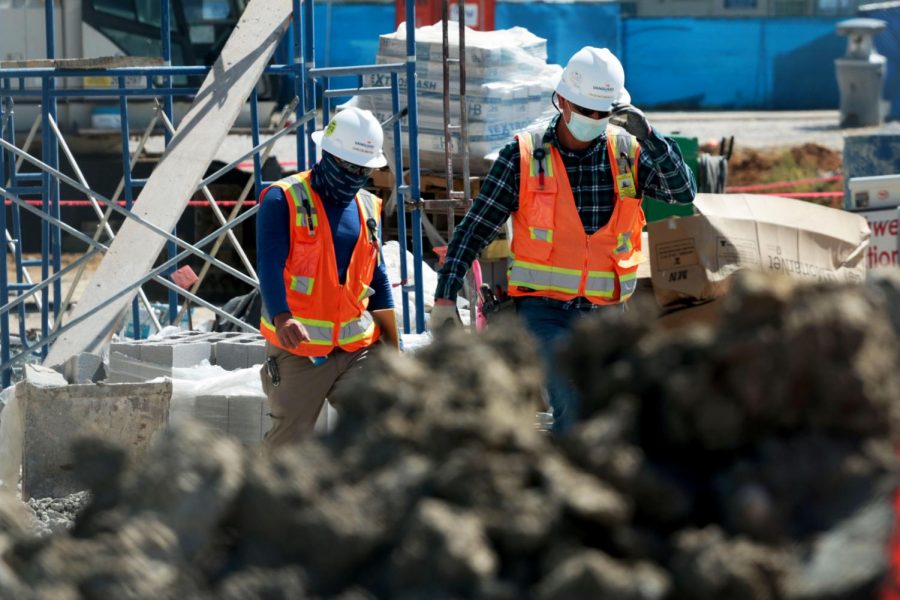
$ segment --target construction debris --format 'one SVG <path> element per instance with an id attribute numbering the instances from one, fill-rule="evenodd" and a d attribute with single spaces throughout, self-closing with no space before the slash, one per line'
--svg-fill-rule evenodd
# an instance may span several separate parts
<path id="1" fill-rule="evenodd" d="M 25 380 L 16 386 L 16 401 L 22 415 L 18 434 L 4 441 L 6 445 L 17 439 L 22 451 L 22 493 L 24 498 L 60 497 L 83 489 L 76 478 L 70 447 L 73 441 L 84 435 L 96 435 L 127 447 L 130 458 L 138 459 L 151 444 L 153 437 L 168 424 L 172 386 L 170 381 L 122 384 L 70 384 L 54 370 L 34 365 L 27 365 Z"/>
<path id="2" fill-rule="evenodd" d="M 45 537 L 53 534 L 65 532 L 73 527 L 76 516 L 81 512 L 88 503 L 90 499 L 88 492 L 77 492 L 61 498 L 31 498 L 26 505 L 33 514 L 34 531 L 38 537 Z"/>
<path id="3" fill-rule="evenodd" d="M 382 353 L 370 375 L 349 385 L 339 403 L 346 408 L 335 432 L 265 458 L 243 451 L 237 442 L 191 426 L 168 430 L 137 470 L 126 469 L 123 448 L 87 441 L 75 445 L 74 465 L 94 497 L 69 533 L 38 540 L 24 536 L 1 502 L 8 544 L 0 585 L 7 596 L 136 597 L 561 598 L 871 598 L 888 569 L 884 549 L 892 527 L 891 494 L 896 484 L 900 345 L 897 329 L 869 326 L 860 314 L 880 313 L 889 324 L 900 301 L 900 275 L 866 286 L 802 283 L 768 274 L 741 274 L 725 300 L 720 327 L 697 326 L 672 333 L 654 327 L 653 308 L 639 306 L 615 318 L 585 318 L 562 357 L 584 394 L 587 420 L 563 439 L 548 438 L 534 429 L 534 413 L 541 400 L 542 373 L 531 340 L 513 324 L 491 326 L 475 339 L 460 331 L 409 356 Z"/>

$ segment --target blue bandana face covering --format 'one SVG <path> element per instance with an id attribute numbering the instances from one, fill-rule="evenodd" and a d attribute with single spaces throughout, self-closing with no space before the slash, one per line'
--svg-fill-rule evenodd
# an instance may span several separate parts
<path id="1" fill-rule="evenodd" d="M 368 180 L 368 174 L 355 175 L 348 172 L 339 165 L 332 155 L 323 151 L 322 160 L 313 166 L 311 174 L 311 184 L 324 201 L 340 204 L 348 204 Z"/>

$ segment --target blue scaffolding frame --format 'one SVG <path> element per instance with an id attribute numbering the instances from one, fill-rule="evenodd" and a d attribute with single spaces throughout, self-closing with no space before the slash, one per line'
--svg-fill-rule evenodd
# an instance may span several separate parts
<path id="1" fill-rule="evenodd" d="M 0 367 L 3 388 L 11 384 L 14 366 L 30 356 L 45 358 L 50 344 L 62 333 L 121 296 L 135 293 L 143 283 L 153 280 L 167 287 L 169 319 L 174 322 L 178 314 L 179 295 L 206 307 L 246 329 L 254 330 L 167 279 L 186 256 L 194 255 L 253 286 L 259 283 L 201 250 L 256 214 L 258 205 L 247 209 L 202 239 L 192 243 L 179 239 L 176 232 L 165 232 L 130 213 L 136 192 L 147 180 L 132 177 L 132 157 L 129 146 L 129 100 L 135 98 L 163 99 L 160 110 L 169 124 L 174 124 L 173 98 L 197 94 L 197 88 L 174 86 L 174 76 L 205 76 L 211 68 L 171 65 L 171 14 L 168 0 L 161 0 L 161 42 L 164 66 L 97 69 L 19 68 L 0 69 L 0 196 L 5 200 L 0 219 L 2 253 L 6 266 L 12 256 L 16 281 L 10 283 L 6 267 L 0 273 Z M 288 29 L 291 64 L 269 64 L 264 73 L 288 78 L 293 83 L 295 122 L 261 143 L 257 91 L 249 96 L 253 149 L 204 180 L 197 189 L 204 188 L 252 155 L 255 198 L 270 182 L 263 180 L 260 153 L 283 136 L 295 134 L 298 171 L 310 167 L 317 152 L 310 135 L 316 130 L 316 86 L 322 90 L 324 125 L 331 115 L 331 98 L 353 94 L 391 93 L 394 116 L 388 123 L 394 136 L 395 188 L 398 205 L 403 331 L 410 334 L 409 293 L 414 292 L 416 333 L 424 332 L 424 297 L 422 285 L 422 229 L 419 173 L 416 85 L 407 85 L 407 114 L 401 114 L 399 76 L 404 71 L 409 82 L 416 80 L 415 0 L 406 0 L 406 62 L 331 68 L 315 68 L 314 1 L 293 0 L 292 28 Z M 122 289 L 91 312 L 61 325 L 62 277 L 108 247 L 62 221 L 60 213 L 60 181 L 71 186 L 126 218 L 134 219 L 167 238 L 167 260 Z M 66 145 L 57 126 L 57 98 L 118 98 L 122 144 L 124 208 L 60 171 L 59 148 Z M 15 98 L 41 98 L 41 159 L 16 147 Z M 41 260 L 24 260 L 21 249 L 21 209 L 41 218 Z M 57 88 L 58 78 L 83 78 L 95 76 L 111 77 L 118 85 L 109 89 Z M 61 267 L 62 232 L 88 244 L 85 254 L 69 265 Z M 29 345 L 25 332 L 26 301 L 34 300 L 41 310 L 41 335 Z M 54 1 L 45 1 L 46 59 L 55 59 Z M 401 120 L 406 117 L 409 155 L 409 184 L 403 184 L 403 150 Z M 363 88 L 362 76 L 372 73 L 390 74 L 391 86 Z M 329 89 L 330 78 L 349 75 L 359 77 L 357 89 Z M 17 312 L 21 352 L 11 355 L 10 313 Z M 409 267 L 406 254 L 408 232 L 413 237 L 413 285 L 407 285 Z M 140 331 L 139 299 L 133 299 L 131 315 L 135 331 Z M 24 269 L 41 264 L 41 281 L 32 282 Z M 18 163 L 25 161 L 41 172 L 20 172 Z M 26 79 L 40 78 L 40 89 L 26 89 Z M 22 196 L 40 196 L 40 209 L 25 201 Z M 140 78 L 142 86 L 125 86 L 128 78 Z M 173 136 L 168 128 L 162 128 L 166 146 Z M 8 220 L 6 202 L 12 203 Z M 409 213 L 411 232 L 406 227 Z"/>

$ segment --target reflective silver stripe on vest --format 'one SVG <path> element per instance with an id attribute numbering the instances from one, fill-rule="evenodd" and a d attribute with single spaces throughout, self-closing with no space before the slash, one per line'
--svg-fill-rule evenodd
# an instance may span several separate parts
<path id="1" fill-rule="evenodd" d="M 359 190 L 358 196 L 361 202 L 366 221 L 370 218 L 375 218 L 377 223 L 377 217 L 375 209 L 375 203 L 374 196 L 370 193 L 364 190 Z"/>
<path id="2" fill-rule="evenodd" d="M 574 294 L 578 293 L 581 277 L 580 271 L 571 269 L 564 269 L 556 267 L 541 265 L 514 260 L 509 270 L 509 284 L 538 290 L 551 290 Z"/>
<path id="3" fill-rule="evenodd" d="M 308 208 L 310 212 L 311 227 L 314 232 L 318 227 L 318 217 L 316 205 L 311 196 L 308 187 L 309 183 L 308 178 L 305 183 L 296 176 L 290 177 L 294 183 L 294 193 L 298 195 L 301 205 L 297 207 L 299 224 L 302 226 L 310 227 L 305 221 L 307 217 L 305 210 Z"/>
<path id="4" fill-rule="evenodd" d="M 636 273 L 631 273 L 629 274 L 620 275 L 621 298 L 624 299 L 635 293 L 637 281 Z"/>
<path id="5" fill-rule="evenodd" d="M 586 296 L 596 296 L 608 298 L 614 297 L 616 276 L 614 272 L 593 271 L 588 274 L 585 291 Z"/>
<path id="6" fill-rule="evenodd" d="M 311 277 L 301 276 L 292 276 L 290 288 L 291 290 L 302 294 L 311 295 L 313 290 L 313 286 L 315 279 Z"/>
<path id="7" fill-rule="evenodd" d="M 532 227 L 529 227 L 532 239 L 549 242 L 552 243 L 553 239 L 553 231 L 549 229 L 544 229 Z"/>
<path id="8" fill-rule="evenodd" d="M 339 331 L 338 340 L 338 345 L 344 345 L 352 343 L 371 335 L 375 325 L 372 316 L 367 312 L 365 312 L 358 318 L 342 324 Z"/>
<path id="9" fill-rule="evenodd" d="M 302 323 L 310 338 L 307 343 L 317 345 L 331 345 L 334 326 L 332 322 L 302 318 L 296 317 L 293 318 Z"/>

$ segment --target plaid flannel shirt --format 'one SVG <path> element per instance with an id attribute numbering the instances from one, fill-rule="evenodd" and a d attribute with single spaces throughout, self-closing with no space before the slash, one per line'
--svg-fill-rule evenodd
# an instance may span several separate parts
<path id="1" fill-rule="evenodd" d="M 455 229 L 443 266 L 440 270 L 435 297 L 455 299 L 468 269 L 481 250 L 493 240 L 512 212 L 519 210 L 520 156 L 518 142 L 514 140 L 503 148 L 484 180 L 479 194 L 468 212 Z M 586 234 L 590 236 L 608 222 L 614 209 L 614 184 L 607 151 L 605 134 L 586 150 L 571 151 L 561 147 L 556 131 L 557 115 L 550 123 L 544 135 L 544 142 L 552 144 L 560 151 L 576 204 Z M 649 137 L 641 143 L 638 172 L 638 194 L 671 203 L 691 203 L 697 192 L 696 182 L 674 141 L 661 135 L 654 129 Z M 582 296 L 565 303 L 565 308 L 592 310 L 600 307 Z"/>

